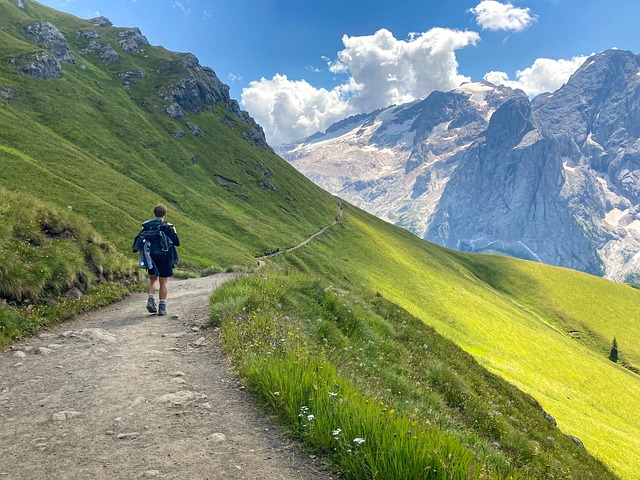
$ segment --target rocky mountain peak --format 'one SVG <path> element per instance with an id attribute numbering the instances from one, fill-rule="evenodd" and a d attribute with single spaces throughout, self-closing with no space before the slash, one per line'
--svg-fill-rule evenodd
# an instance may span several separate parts
<path id="1" fill-rule="evenodd" d="M 488 127 L 486 131 L 486 144 L 488 148 L 497 149 L 513 148 L 521 141 L 525 134 L 533 129 L 531 106 L 529 100 L 525 97 L 516 97 L 508 100 L 497 109 L 490 119 Z"/>
<path id="2" fill-rule="evenodd" d="M 355 123 L 341 123 L 333 135 L 309 139 L 304 145 L 290 145 L 282 155 L 317 184 L 353 203 L 428 240 L 456 249 L 478 252 L 498 252 L 623 280 L 640 271 L 640 57 L 628 51 L 609 50 L 590 57 L 559 90 L 531 100 L 521 91 L 482 82 L 463 84 L 449 92 L 434 92 L 425 99 L 391 108 Z"/>

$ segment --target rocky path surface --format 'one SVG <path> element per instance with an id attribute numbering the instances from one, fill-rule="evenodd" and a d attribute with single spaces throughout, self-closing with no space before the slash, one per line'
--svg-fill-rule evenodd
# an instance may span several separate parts
<path id="1" fill-rule="evenodd" d="M 243 389 L 232 373 L 221 352 L 217 330 L 208 326 L 208 296 L 212 290 L 233 275 L 221 274 L 207 278 L 171 281 L 168 316 L 158 317 L 145 312 L 146 294 L 135 294 L 121 302 L 75 319 L 10 348 L 0 355 L 0 479 L 124 479 L 147 478 L 197 479 L 322 479 L 333 478 L 289 440 L 257 409 L 252 396 Z"/>

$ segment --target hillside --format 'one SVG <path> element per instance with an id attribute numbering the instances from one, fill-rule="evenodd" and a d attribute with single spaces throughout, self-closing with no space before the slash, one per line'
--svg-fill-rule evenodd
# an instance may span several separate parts
<path id="1" fill-rule="evenodd" d="M 126 252 L 141 222 L 150 217 L 153 205 L 161 201 L 170 206 L 169 216 L 184 239 L 181 250 L 183 266 L 198 268 L 250 263 L 255 255 L 296 243 L 331 221 L 337 210 L 334 198 L 309 183 L 274 155 L 264 141 L 260 127 L 228 97 L 228 87 L 222 84 L 210 69 L 200 66 L 194 55 L 173 53 L 150 45 L 137 29 L 115 28 L 97 20 L 94 24 L 27 1 L 23 10 L 7 0 L 1 0 L 0 9 L 0 129 L 3 138 L 0 144 L 0 186 L 33 194 L 89 218 L 94 226 L 119 248 Z M 60 61 L 47 48 L 55 52 L 68 48 Z"/>
<path id="2" fill-rule="evenodd" d="M 386 405 L 419 420 L 418 425 L 455 424 L 453 431 L 479 435 L 523 470 L 532 469 L 523 478 L 599 478 L 598 469 L 570 453 L 576 464 L 562 457 L 558 433 L 544 433 L 544 426 L 530 424 L 543 414 L 520 405 L 507 413 L 495 405 L 519 405 L 518 395 L 499 393 L 506 386 L 499 382 L 487 385 L 459 351 L 449 350 L 440 336 L 450 339 L 484 367 L 536 399 L 555 420 L 561 432 L 579 438 L 590 452 L 623 478 L 635 479 L 640 468 L 638 455 L 640 377 L 607 358 L 613 337 L 625 345 L 623 362 L 638 367 L 640 328 L 638 321 L 639 289 L 573 271 L 499 256 L 464 254 L 422 242 L 411 234 L 349 207 L 341 224 L 312 243 L 277 260 L 282 270 L 261 273 L 271 286 L 244 281 L 244 286 L 226 287 L 215 298 L 223 304 L 213 310 L 226 312 L 227 329 L 263 351 L 247 352 L 240 364 L 256 357 L 262 371 L 275 360 L 264 345 L 265 330 L 277 339 L 281 335 L 294 345 L 275 347 L 295 352 L 299 345 L 335 366 L 339 374 L 350 379 L 369 398 L 381 398 Z M 536 462 L 546 455 L 557 458 L 558 471 L 542 473 Z M 559 442 L 550 453 L 541 453 L 550 446 L 546 442 Z M 419 325 L 431 326 L 436 331 L 428 335 Z M 524 431 L 528 439 L 517 439 Z M 247 325 L 238 320 L 248 316 Z M 276 406 L 280 400 L 269 398 Z"/>
<path id="3" fill-rule="evenodd" d="M 636 374 L 606 359 L 614 335 L 621 347 L 621 361 L 631 368 L 639 366 L 637 310 L 640 290 L 574 272 L 499 257 L 462 254 L 430 244 L 346 204 L 344 218 L 304 247 L 269 260 L 270 265 L 215 292 L 212 304 L 213 321 L 221 322 L 226 348 L 253 389 L 285 419 L 295 421 L 294 434 L 303 437 L 300 413 L 306 402 L 331 410 L 323 401 L 336 398 L 342 423 L 307 429 L 318 434 L 320 452 L 333 456 L 347 478 L 385 478 L 367 462 L 383 452 L 408 452 L 409 463 L 388 461 L 384 470 L 403 479 L 401 467 L 429 469 L 428 478 L 631 478 L 640 468 L 634 453 L 640 449 L 637 413 L 640 384 Z M 6 200 L 0 218 L 11 219 L 0 228 L 0 254 L 16 263 L 13 273 L 0 269 L 0 295 L 17 309 L 0 308 L 0 327 L 9 329 L 38 315 L 40 306 L 29 308 L 30 299 L 62 311 L 68 304 L 51 298 L 74 285 L 89 290 L 83 279 L 104 289 L 102 280 L 122 281 L 136 264 L 129 250 L 133 237 L 155 203 L 165 202 L 181 237 L 181 267 L 195 274 L 256 264 L 256 257 L 297 244 L 336 220 L 339 199 L 319 189 L 271 151 L 258 125 L 229 98 L 227 87 L 192 55 L 174 53 L 151 45 L 138 29 L 112 27 L 106 18 L 82 20 L 44 7 L 33 1 L 0 0 L 0 195 Z M 361 425 L 371 433 L 364 445 L 372 453 L 353 463 L 352 449 L 332 450 L 332 429 L 341 428 L 356 438 Z M 21 267 L 44 288 L 27 295 L 11 291 Z M 53 261 L 62 250 L 75 262 L 67 271 Z M 543 409 L 558 420 L 559 430 L 546 418 Z M 323 398 L 310 392 L 329 387 Z M 357 411 L 340 395 L 348 395 Z"/>

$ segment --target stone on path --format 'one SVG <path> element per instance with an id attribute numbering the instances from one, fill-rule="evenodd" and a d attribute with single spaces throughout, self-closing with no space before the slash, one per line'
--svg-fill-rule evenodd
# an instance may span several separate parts
<path id="1" fill-rule="evenodd" d="M 159 397 L 153 400 L 153 403 L 160 404 L 168 404 L 174 406 L 186 406 L 196 401 L 201 400 L 205 400 L 207 396 L 199 393 L 187 390 L 183 390 L 178 392 L 166 394 Z"/>
<path id="2" fill-rule="evenodd" d="M 82 413 L 74 410 L 67 410 L 59 412 L 53 414 L 52 416 L 52 420 L 55 421 L 64 421 L 72 419 L 76 417 L 82 416 Z"/>
<path id="3" fill-rule="evenodd" d="M 226 436 L 222 433 L 215 433 L 211 435 L 210 434 L 209 439 L 214 443 L 222 443 L 226 441 Z"/>

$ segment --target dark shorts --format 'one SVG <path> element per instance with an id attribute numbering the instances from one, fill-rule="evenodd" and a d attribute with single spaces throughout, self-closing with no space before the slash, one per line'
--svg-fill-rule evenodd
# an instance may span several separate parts
<path id="1" fill-rule="evenodd" d="M 173 276 L 173 266 L 170 261 L 170 255 L 164 255 L 166 256 L 159 257 L 153 256 L 151 257 L 154 263 L 156 268 L 149 269 L 148 272 L 151 275 L 155 275 L 161 277 L 169 277 Z"/>

